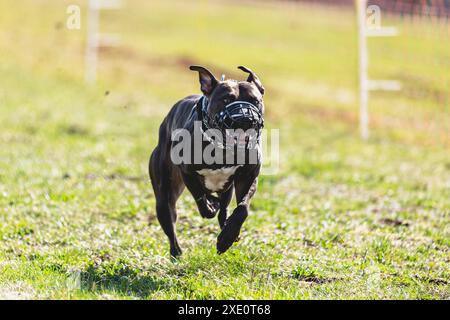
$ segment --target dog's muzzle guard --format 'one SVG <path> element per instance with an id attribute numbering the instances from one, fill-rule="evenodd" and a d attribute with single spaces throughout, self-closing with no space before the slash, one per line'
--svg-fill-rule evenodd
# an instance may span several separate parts
<path id="1" fill-rule="evenodd" d="M 199 102 L 198 101 L 197 109 L 201 117 L 203 133 L 209 141 L 222 148 L 233 148 L 235 144 L 223 144 L 219 141 L 216 141 L 204 133 L 210 129 L 216 129 L 220 130 L 225 140 L 236 138 L 233 131 L 240 129 L 244 131 L 250 130 L 254 130 L 254 134 L 247 136 L 245 145 L 249 148 L 255 147 L 258 143 L 261 132 L 264 126 L 264 121 L 262 113 L 258 107 L 251 103 L 246 101 L 235 101 L 227 105 L 213 117 L 210 117 L 208 110 L 208 103 L 207 98 L 203 96 Z"/>

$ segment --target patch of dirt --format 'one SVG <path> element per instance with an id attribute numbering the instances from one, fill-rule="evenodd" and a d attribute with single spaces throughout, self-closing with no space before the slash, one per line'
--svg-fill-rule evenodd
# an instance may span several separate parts
<path id="1" fill-rule="evenodd" d="M 306 274 L 297 274 L 294 272 L 290 272 L 280 271 L 282 272 L 274 273 L 273 276 L 278 277 L 285 277 L 297 280 L 297 281 L 309 283 L 314 284 L 322 284 L 335 282 L 341 279 L 337 278 L 329 277 L 326 277 L 312 273 Z"/>
<path id="2" fill-rule="evenodd" d="M 335 279 L 321 278 L 322 277 L 312 276 L 308 276 L 306 277 L 297 277 L 296 279 L 300 281 L 305 282 L 317 284 L 321 284 L 333 282 L 335 281 Z"/>
<path id="3" fill-rule="evenodd" d="M 145 181 L 146 181 L 146 178 L 141 176 L 131 176 L 118 174 L 100 175 L 89 173 L 91 174 L 87 174 L 84 178 L 88 180 L 102 179 L 109 180 L 125 180 L 134 182 Z"/>
<path id="4" fill-rule="evenodd" d="M 382 224 L 393 226 L 408 226 L 411 225 L 407 222 L 402 221 L 398 219 L 384 218 L 379 221 Z"/>
<path id="5" fill-rule="evenodd" d="M 144 55 L 129 47 L 99 47 L 99 53 L 110 57 L 122 59 L 128 61 L 132 60 L 134 63 L 148 66 L 153 68 L 156 67 L 160 68 L 163 67 L 171 67 L 175 66 L 186 71 L 189 66 L 199 64 L 199 60 L 193 57 L 186 55 L 175 56 L 159 57 L 157 58 Z M 215 65 L 208 64 L 208 67 L 216 74 L 226 74 L 230 78 L 241 78 L 243 73 L 236 70 L 224 69 Z"/>
<path id="6" fill-rule="evenodd" d="M 62 126 L 59 131 L 62 133 L 64 133 L 70 135 L 77 135 L 84 136 L 89 134 L 89 131 L 85 128 L 82 127 L 78 125 L 69 125 L 67 126 Z"/>
<path id="7" fill-rule="evenodd" d="M 345 123 L 352 124 L 357 124 L 359 120 L 356 113 L 344 110 L 329 109 L 317 107 L 307 107 L 300 105 L 295 105 L 295 109 L 301 113 L 305 113 L 315 118 L 318 118 L 324 120 L 338 120 Z"/>
<path id="8" fill-rule="evenodd" d="M 151 213 L 148 216 L 147 220 L 149 225 L 151 225 L 157 222 L 157 216 L 155 214 Z"/>
<path id="9" fill-rule="evenodd" d="M 444 279 L 434 278 L 424 277 L 418 276 L 414 276 L 415 279 L 435 285 L 449 285 L 450 283 L 450 281 Z"/>
<path id="10" fill-rule="evenodd" d="M 303 238 L 302 240 L 305 246 L 308 247 L 318 247 L 318 245 L 313 241 L 307 238 Z"/>

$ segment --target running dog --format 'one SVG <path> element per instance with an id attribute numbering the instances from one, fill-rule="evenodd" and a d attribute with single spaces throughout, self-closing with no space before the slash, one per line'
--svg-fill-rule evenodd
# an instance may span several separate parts
<path id="1" fill-rule="evenodd" d="M 210 219 L 217 215 L 221 231 L 217 239 L 217 252 L 221 254 L 228 250 L 239 238 L 240 230 L 249 213 L 249 201 L 255 193 L 261 166 L 260 147 L 260 133 L 264 124 L 264 106 L 263 97 L 265 89 L 257 75 L 251 70 L 243 66 L 237 67 L 249 75 L 246 81 L 226 80 L 217 80 L 209 70 L 200 66 L 191 66 L 190 70 L 198 72 L 202 95 L 191 95 L 177 102 L 163 121 L 159 129 L 159 141 L 150 158 L 149 165 L 149 172 L 156 200 L 156 211 L 158 220 L 170 243 L 170 254 L 174 257 L 181 255 L 182 251 L 177 240 L 175 226 L 177 218 L 176 205 L 177 200 L 186 186 L 194 198 L 201 216 Z M 199 152 L 192 144 L 186 147 L 181 156 L 189 161 L 174 161 L 173 154 L 175 149 L 179 150 L 185 141 L 174 141 L 174 132 L 181 129 L 193 135 L 199 132 L 201 139 Z M 218 161 L 212 162 L 204 159 L 195 159 L 200 153 L 200 157 L 208 149 Z M 237 206 L 227 218 L 228 208 L 233 195 L 235 191 Z M 249 152 L 257 150 L 257 161 L 249 161 Z M 229 130 L 239 130 L 246 132 L 242 135 L 230 135 Z M 212 130 L 221 133 L 222 137 L 212 136 L 207 133 Z M 243 153 L 244 161 L 237 161 L 239 152 Z M 254 135 L 247 134 L 250 129 Z M 226 153 L 223 157 L 218 153 Z"/>

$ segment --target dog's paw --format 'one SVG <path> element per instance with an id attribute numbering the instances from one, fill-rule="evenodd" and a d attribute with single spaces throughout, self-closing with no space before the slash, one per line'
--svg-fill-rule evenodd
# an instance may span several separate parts
<path id="1" fill-rule="evenodd" d="M 209 219 L 211 219 L 215 217 L 220 208 L 220 203 L 218 198 L 213 196 L 212 195 L 208 196 L 205 195 L 198 203 L 199 210 L 202 217 Z"/>
<path id="2" fill-rule="evenodd" d="M 215 217 L 220 208 L 220 204 L 219 200 L 214 198 L 211 198 L 207 200 L 207 204 L 208 210 L 211 213 L 212 217 Z"/>
<path id="3" fill-rule="evenodd" d="M 172 259 L 176 259 L 178 258 L 182 255 L 182 251 L 178 244 L 176 244 L 170 247 L 170 254 Z"/>
<path id="4" fill-rule="evenodd" d="M 217 239 L 217 252 L 220 254 L 226 252 L 233 244 L 235 242 L 239 241 L 240 230 L 247 216 L 247 208 L 239 206 L 233 211 L 233 214 L 227 219 L 223 228 Z"/>
<path id="5" fill-rule="evenodd" d="M 221 254 L 225 252 L 232 246 L 234 242 L 238 242 L 241 238 L 239 237 L 241 225 L 236 223 L 230 223 L 230 221 L 227 221 L 227 222 L 219 235 L 217 239 L 217 244 L 216 246 L 218 254 Z"/>
<path id="6" fill-rule="evenodd" d="M 233 243 L 238 241 L 239 239 L 239 235 L 240 231 L 239 228 L 234 227 L 231 225 L 226 225 L 218 237 L 216 246 L 218 254 L 221 254 L 227 251 L 233 244 Z"/>

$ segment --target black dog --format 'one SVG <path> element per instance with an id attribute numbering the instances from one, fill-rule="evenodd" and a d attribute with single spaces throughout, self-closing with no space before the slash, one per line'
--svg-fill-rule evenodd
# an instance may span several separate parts
<path id="1" fill-rule="evenodd" d="M 224 148 L 224 142 L 220 146 L 219 140 L 206 136 L 205 131 L 209 129 L 218 129 L 226 136 L 225 129 L 254 129 L 256 144 L 259 153 L 259 134 L 263 126 L 264 107 L 263 102 L 264 88 L 256 74 L 242 65 L 238 68 L 249 74 L 247 81 L 224 80 L 218 81 L 208 69 L 198 66 L 191 66 L 190 69 L 199 72 L 202 95 L 191 95 L 176 103 L 161 124 L 159 131 L 159 141 L 150 158 L 149 167 L 150 176 L 156 199 L 156 208 L 158 220 L 170 241 L 170 254 L 175 257 L 182 253 L 176 237 L 175 225 L 177 217 L 176 202 L 186 186 L 194 198 L 202 217 L 211 219 L 219 212 L 218 218 L 221 231 L 217 240 L 217 251 L 222 254 L 238 239 L 241 227 L 248 215 L 249 203 L 256 190 L 257 180 L 261 165 L 260 156 L 256 162 L 248 162 L 249 137 L 244 135 L 246 159 L 244 163 L 236 161 L 236 152 L 239 152 L 237 143 L 237 139 L 232 139 L 231 148 Z M 220 149 L 227 151 L 227 162 L 209 163 L 203 159 L 199 162 L 189 161 L 174 163 L 171 154 L 178 142 L 173 141 L 173 132 L 182 128 L 193 135 L 196 129 L 195 123 L 200 125 L 201 139 L 201 150 L 213 146 L 213 155 Z M 237 206 L 227 220 L 227 208 L 232 198 L 235 189 Z M 232 155 L 230 163 L 230 151 Z M 192 146 L 190 150 L 195 151 Z"/>

